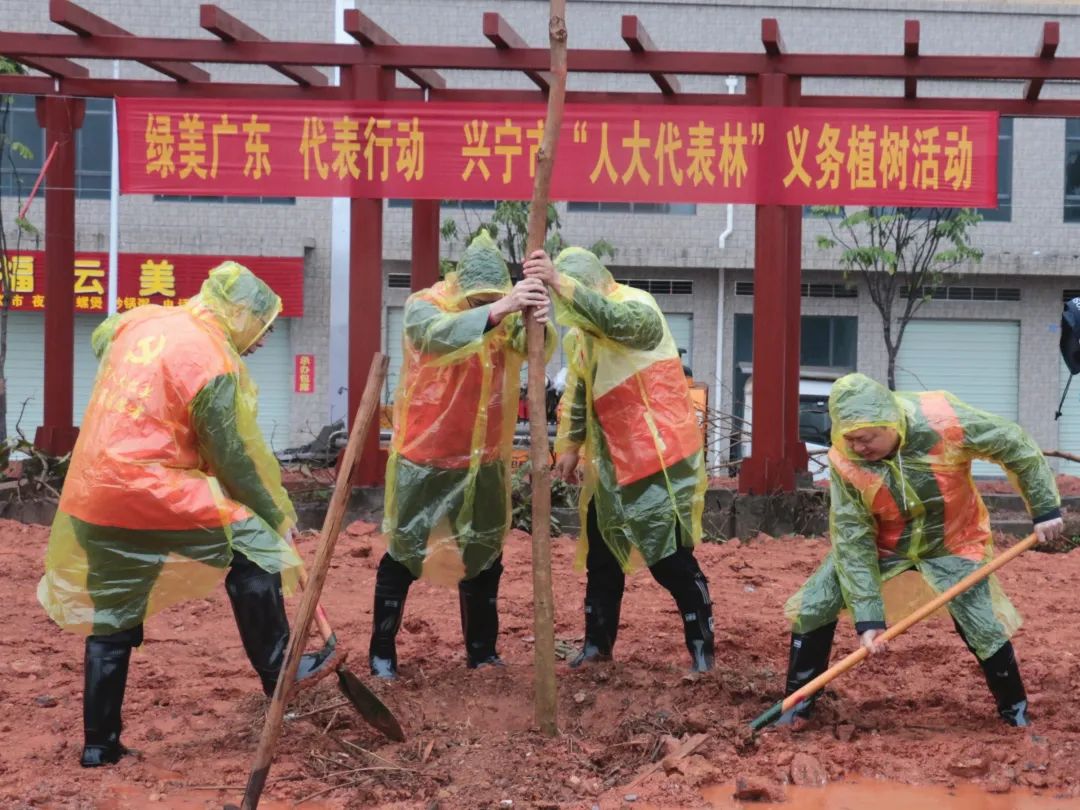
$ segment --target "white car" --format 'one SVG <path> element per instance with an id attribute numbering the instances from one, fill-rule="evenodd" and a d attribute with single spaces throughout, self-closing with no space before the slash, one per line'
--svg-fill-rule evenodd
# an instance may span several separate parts
<path id="1" fill-rule="evenodd" d="M 828 412 L 828 398 L 833 382 L 848 371 L 829 368 L 803 367 L 800 371 L 799 404 L 799 438 L 806 443 L 807 450 L 811 455 L 809 469 L 815 481 L 828 480 L 829 470 L 826 454 L 831 443 L 831 422 Z M 750 455 L 752 446 L 753 396 L 753 378 L 749 377 L 744 386 L 744 438 L 741 444 L 741 453 L 744 458 Z"/>

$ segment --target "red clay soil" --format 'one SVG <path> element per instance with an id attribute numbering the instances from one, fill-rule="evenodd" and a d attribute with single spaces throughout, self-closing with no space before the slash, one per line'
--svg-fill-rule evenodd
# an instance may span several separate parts
<path id="1" fill-rule="evenodd" d="M 720 786 L 742 776 L 780 792 L 792 772 L 806 774 L 808 754 L 823 766 L 828 779 L 881 778 L 910 783 L 974 782 L 993 793 L 1033 786 L 1047 796 L 1080 796 L 1080 658 L 1080 625 L 1074 618 L 1080 556 L 1029 553 L 1003 570 L 1002 581 L 1028 620 L 1015 641 L 1031 699 L 1034 730 L 1009 729 L 998 722 L 980 672 L 947 621 L 932 620 L 895 642 L 891 652 L 838 680 L 810 727 L 799 734 L 773 730 L 752 739 L 746 724 L 780 697 L 788 649 L 782 603 L 827 551 L 823 541 L 795 538 L 705 545 L 698 553 L 716 601 L 717 669 L 706 676 L 688 676 L 679 620 L 669 596 L 644 573 L 628 581 L 616 662 L 573 672 L 558 662 L 560 736 L 549 740 L 533 729 L 530 545 L 526 536 L 514 532 L 507 544 L 501 605 L 503 669 L 465 669 L 455 592 L 420 582 L 410 594 L 399 646 L 403 678 L 374 687 L 401 718 L 409 741 L 389 743 L 343 707 L 334 684 L 326 681 L 298 696 L 285 730 L 261 807 L 287 807 L 318 792 L 301 807 L 616 807 L 631 793 L 639 806 L 700 807 Z M 134 657 L 125 710 L 124 742 L 142 752 L 109 769 L 80 770 L 82 640 L 51 625 L 35 601 L 47 530 L 0 521 L 0 741 L 0 806 L 77 808 L 216 807 L 241 797 L 266 706 L 240 647 L 224 593 L 173 609 L 148 622 L 145 646 Z M 369 524 L 354 524 L 340 540 L 323 601 L 340 636 L 351 646 L 353 669 L 363 674 L 374 575 L 381 548 Z M 579 643 L 584 577 L 572 571 L 573 542 L 562 538 L 554 543 L 557 635 L 562 649 Z M 710 736 L 696 751 L 628 787 L 639 772 L 687 737 L 702 733 Z M 854 632 L 842 623 L 836 656 L 854 648 Z M 309 560 L 315 549 L 310 533 L 300 543 Z"/>

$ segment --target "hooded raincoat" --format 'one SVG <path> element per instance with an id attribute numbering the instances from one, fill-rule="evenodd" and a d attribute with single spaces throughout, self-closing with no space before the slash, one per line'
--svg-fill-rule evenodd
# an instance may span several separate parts
<path id="1" fill-rule="evenodd" d="M 510 314 L 494 327 L 489 326 L 490 301 L 506 296 L 512 287 L 508 269 L 491 237 L 483 230 L 464 252 L 458 269 L 434 286 L 411 295 L 404 310 L 404 362 L 394 403 L 393 434 L 387 468 L 383 530 L 388 536 L 390 556 L 418 577 L 425 575 L 445 583 L 474 577 L 491 566 L 500 554 L 510 521 L 509 466 L 518 409 L 521 366 L 527 355 L 526 332 L 520 312 Z M 547 330 L 549 356 L 554 347 L 554 329 Z"/>
<path id="2" fill-rule="evenodd" d="M 705 484 L 702 437 L 678 351 L 661 311 L 649 293 L 616 283 L 596 256 L 580 247 L 562 250 L 554 265 L 560 272 L 558 287 L 553 290 L 557 321 L 570 328 L 564 340 L 569 367 L 556 444 L 556 453 L 583 448 L 584 480 L 580 501 L 581 525 L 586 526 L 589 502 L 594 500 L 601 536 L 625 572 L 654 564 L 675 552 L 678 543 L 692 547 L 700 541 Z M 587 555 L 587 540 L 583 534 L 578 563 Z"/>
<path id="3" fill-rule="evenodd" d="M 1021 494 L 1036 522 L 1058 516 L 1060 501 L 1052 472 L 1037 444 L 1015 423 L 970 406 L 945 391 L 893 392 L 862 374 L 849 374 L 834 383 L 829 404 L 832 423 L 830 532 L 833 549 L 823 564 L 788 602 L 785 610 L 797 633 L 809 632 L 833 621 L 846 605 L 859 632 L 886 626 L 881 582 L 914 567 L 939 594 L 992 557 L 992 545 L 989 516 L 971 476 L 972 459 L 984 459 L 1001 465 Z M 1020 625 L 1020 618 L 993 576 L 951 601 L 949 610 L 980 659 L 985 660 L 998 650 Z M 849 451 L 843 437 L 853 430 L 875 426 L 891 427 L 899 433 L 899 448 L 893 456 L 880 461 L 866 461 Z"/>
<path id="4" fill-rule="evenodd" d="M 258 343 L 282 309 L 279 297 L 247 269 L 229 261 L 211 271 L 200 292 L 183 307 L 144 306 L 109 318 L 93 333 L 92 346 L 101 361 L 51 532 L 38 599 L 55 622 L 67 630 L 104 635 L 135 627 L 148 616 L 181 601 L 207 595 L 223 578 L 235 548 L 269 573 L 291 571 L 301 562 L 283 535 L 295 524 L 295 512 L 281 483 L 280 470 L 256 423 L 257 391 L 240 356 Z"/>

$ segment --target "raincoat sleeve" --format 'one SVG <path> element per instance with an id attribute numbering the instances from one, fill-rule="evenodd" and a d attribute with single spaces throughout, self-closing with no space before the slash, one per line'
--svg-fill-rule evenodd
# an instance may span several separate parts
<path id="1" fill-rule="evenodd" d="M 559 407 L 559 419 L 555 447 L 556 455 L 571 451 L 575 451 L 586 441 L 587 413 L 587 390 L 582 352 L 583 334 L 576 328 L 567 332 L 564 341 L 564 349 L 568 362 L 566 383 Z"/>
<path id="2" fill-rule="evenodd" d="M 237 374 L 224 374 L 216 377 L 200 390 L 191 403 L 191 417 L 201 456 L 230 497 L 250 509 L 282 535 L 297 522 L 295 512 L 280 479 L 280 468 L 255 422 L 255 415 L 244 405 Z"/>
<path id="3" fill-rule="evenodd" d="M 877 529 L 875 520 L 858 489 L 843 479 L 834 468 L 831 474 L 830 505 L 830 531 L 836 569 L 842 594 L 853 619 L 857 633 L 886 627 L 876 540 Z"/>
<path id="4" fill-rule="evenodd" d="M 587 394 L 585 381 L 571 370 L 568 375 L 566 388 L 560 402 L 560 418 L 556 437 L 555 450 L 557 455 L 570 451 L 575 451 L 585 442 L 586 436 Z"/>
<path id="5" fill-rule="evenodd" d="M 527 333 L 524 320 L 521 313 L 516 312 L 508 314 L 504 320 L 509 334 L 509 346 L 511 350 L 526 356 L 528 352 L 527 339 Z M 552 323 L 545 323 L 545 360 L 549 362 L 556 348 L 558 338 L 557 333 Z"/>
<path id="6" fill-rule="evenodd" d="M 1060 517 L 1061 502 L 1053 473 L 1042 451 L 1032 438 L 1017 423 L 968 405 L 951 395 L 947 395 L 964 429 L 964 446 L 972 456 L 991 461 L 1004 468 L 1009 478 L 1025 500 L 1029 513 L 1035 522 Z"/>
<path id="7" fill-rule="evenodd" d="M 404 328 L 407 339 L 420 352 L 426 354 L 449 354 L 480 340 L 488 327 L 490 304 L 458 312 L 445 311 L 429 301 L 421 299 L 411 299 L 406 306 L 404 316 Z"/>
<path id="8" fill-rule="evenodd" d="M 631 349 L 648 351 L 657 347 L 664 337 L 664 325 L 662 316 L 658 311 L 640 301 L 615 301 L 581 284 L 575 279 L 563 273 L 559 275 L 559 282 L 553 289 L 557 315 L 560 323 L 613 340 Z"/>
<path id="9" fill-rule="evenodd" d="M 123 316 L 121 313 L 114 313 L 107 318 L 93 330 L 91 337 L 91 348 L 96 358 L 101 359 L 110 344 Z"/>

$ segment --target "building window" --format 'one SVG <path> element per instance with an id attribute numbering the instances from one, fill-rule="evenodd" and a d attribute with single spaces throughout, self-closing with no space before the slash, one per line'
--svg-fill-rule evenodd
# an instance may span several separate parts
<path id="1" fill-rule="evenodd" d="M 978 209 L 984 220 L 988 221 L 1007 222 L 1011 221 L 1012 192 L 1013 188 L 1013 125 L 1014 119 L 1010 117 L 1000 117 L 999 122 L 998 151 L 997 171 L 998 177 L 998 187 L 997 191 L 998 205 L 997 209 Z"/>
<path id="2" fill-rule="evenodd" d="M 1080 222 L 1080 119 L 1066 119 L 1064 222 Z"/>
<path id="3" fill-rule="evenodd" d="M 108 99 L 87 99 L 83 126 L 76 133 L 76 197 L 84 199 L 107 199 L 110 193 L 112 134 L 112 102 Z M 14 171 L 10 162 L 3 167 L 1 194 L 24 196 L 29 193 L 41 170 L 45 157 L 45 131 L 37 122 L 34 96 L 12 96 L 6 134 L 9 140 L 20 143 L 33 153 L 29 159 L 11 153 Z M 45 190 L 44 181 L 39 193 Z"/>
<path id="4" fill-rule="evenodd" d="M 667 203 L 620 202 L 568 202 L 568 212 L 617 213 L 666 214 L 694 216 L 697 212 L 697 204 Z"/>
<path id="5" fill-rule="evenodd" d="M 855 369 L 857 339 L 857 318 L 852 316 L 802 316 L 801 323 L 800 356 L 801 365 L 840 368 L 851 370 Z"/>
<path id="6" fill-rule="evenodd" d="M 441 200 L 440 207 L 444 209 L 450 208 L 454 209 L 471 210 L 495 210 L 497 200 Z M 408 209 L 412 207 L 412 199 L 388 199 L 388 208 L 395 208 Z"/>
<path id="7" fill-rule="evenodd" d="M 855 371 L 857 358 L 857 316 L 815 316 L 803 315 L 801 319 L 800 366 L 826 367 L 847 371 Z M 743 393 L 753 355 L 753 314 L 736 314 L 734 319 L 733 396 L 736 415 L 742 417 Z"/>
<path id="8" fill-rule="evenodd" d="M 291 205 L 296 204 L 296 198 L 292 197 L 235 196 L 227 196 L 165 195 L 153 195 L 154 202 L 212 203 L 243 204 Z"/>

